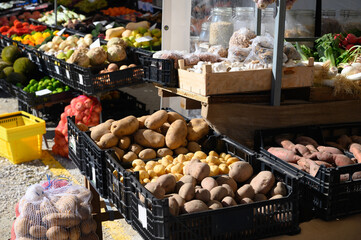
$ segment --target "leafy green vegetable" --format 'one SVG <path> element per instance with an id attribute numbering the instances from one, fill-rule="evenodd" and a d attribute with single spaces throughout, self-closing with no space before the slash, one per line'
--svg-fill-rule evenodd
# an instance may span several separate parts
<path id="1" fill-rule="evenodd" d="M 315 47 L 318 53 L 319 57 L 321 61 L 325 62 L 329 60 L 331 61 L 331 66 L 337 66 L 344 59 L 340 58 L 339 57 L 346 51 L 343 49 L 339 48 L 340 41 L 339 37 L 335 39 L 332 33 L 330 33 L 324 35 L 320 38 L 315 41 L 316 44 Z"/>
<path id="2" fill-rule="evenodd" d="M 296 44 L 296 48 L 299 53 L 300 53 L 302 60 L 303 60 L 307 61 L 310 57 L 314 57 L 313 56 L 312 50 L 308 47 L 304 45 L 299 45 L 298 41 Z"/>

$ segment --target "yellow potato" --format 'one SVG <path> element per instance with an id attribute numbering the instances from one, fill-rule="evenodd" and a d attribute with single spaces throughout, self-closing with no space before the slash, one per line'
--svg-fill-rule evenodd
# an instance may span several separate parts
<path id="1" fill-rule="evenodd" d="M 223 157 L 226 161 L 227 160 L 232 157 L 230 154 L 228 154 Z"/>
<path id="2" fill-rule="evenodd" d="M 154 161 L 150 161 L 145 164 L 145 169 L 148 170 L 149 170 L 153 169 L 156 164 L 156 162 Z"/>
<path id="3" fill-rule="evenodd" d="M 195 153 L 188 153 L 185 155 L 187 159 L 187 161 L 189 161 L 193 158 L 194 154 Z"/>
<path id="4" fill-rule="evenodd" d="M 210 165 L 210 175 L 208 176 L 214 176 L 219 175 L 220 171 L 218 166 L 216 165 Z"/>
<path id="5" fill-rule="evenodd" d="M 235 157 L 230 157 L 232 158 L 228 158 L 226 161 L 226 164 L 229 165 L 230 165 L 236 162 L 241 161 L 239 159 Z"/>
<path id="6" fill-rule="evenodd" d="M 167 166 L 172 163 L 173 163 L 173 159 L 171 160 L 166 157 L 164 157 L 162 158 L 160 163 L 166 167 Z"/>
<path id="7" fill-rule="evenodd" d="M 221 163 L 217 156 L 209 155 L 206 159 L 206 160 L 208 163 L 212 163 L 218 165 Z"/>
<path id="8" fill-rule="evenodd" d="M 208 160 L 204 159 L 199 160 L 204 163 L 207 163 L 207 161 Z"/>
<path id="9" fill-rule="evenodd" d="M 147 171 L 145 170 L 140 170 L 139 173 L 139 178 L 142 179 L 149 178 L 149 175 Z"/>
<path id="10" fill-rule="evenodd" d="M 154 171 L 157 175 L 158 176 L 165 174 L 165 166 L 161 164 L 154 166 L 154 170 L 153 168 Z"/>
<path id="11" fill-rule="evenodd" d="M 133 171 L 136 171 L 145 170 L 145 167 L 143 166 L 139 166 L 139 165 L 135 167 L 134 166 Z"/>
<path id="12" fill-rule="evenodd" d="M 149 183 L 150 181 L 150 179 L 149 178 L 145 178 L 144 180 L 143 178 L 143 183 Z"/>
<path id="13" fill-rule="evenodd" d="M 226 160 L 224 158 L 220 157 L 221 158 L 218 158 L 221 163 L 226 163 Z"/>
<path id="14" fill-rule="evenodd" d="M 226 153 L 221 153 L 219 156 L 219 157 L 224 158 L 226 155 Z"/>
<path id="15" fill-rule="evenodd" d="M 226 165 L 228 164 L 223 163 L 219 165 L 219 169 L 221 174 L 228 174 L 229 170 L 228 166 Z"/>
<path id="16" fill-rule="evenodd" d="M 174 174 L 175 176 L 177 181 L 179 181 L 184 175 L 180 173 L 176 173 Z"/>
<path id="17" fill-rule="evenodd" d="M 139 159 L 135 159 L 134 161 L 133 159 L 132 166 L 134 167 L 139 166 L 143 166 L 144 167 L 145 166 L 145 162 L 143 160 Z"/>
<path id="18" fill-rule="evenodd" d="M 219 155 L 214 151 L 210 151 L 208 155 L 211 156 L 219 157 Z"/>
<path id="19" fill-rule="evenodd" d="M 165 169 L 166 173 L 171 173 L 171 168 L 174 166 L 172 162 L 171 164 L 167 165 Z"/>
<path id="20" fill-rule="evenodd" d="M 174 174 L 178 173 L 182 173 L 182 170 L 184 165 L 181 163 L 177 163 L 177 164 L 171 167 L 171 173 L 175 173 Z"/>
<path id="21" fill-rule="evenodd" d="M 178 154 L 177 160 L 179 163 L 183 163 L 183 162 L 187 161 L 187 159 L 185 155 L 181 154 L 179 156 Z"/>
<path id="22" fill-rule="evenodd" d="M 154 170 L 150 169 L 151 170 L 147 170 L 148 174 L 150 178 L 154 178 L 156 175 L 157 177 L 157 175 Z"/>
<path id="23" fill-rule="evenodd" d="M 208 156 L 202 151 L 197 151 L 196 153 L 195 151 L 193 158 L 202 159 L 204 159 Z"/>
<path id="24" fill-rule="evenodd" d="M 172 156 L 168 155 L 164 157 L 170 161 L 173 161 L 174 160 Z"/>

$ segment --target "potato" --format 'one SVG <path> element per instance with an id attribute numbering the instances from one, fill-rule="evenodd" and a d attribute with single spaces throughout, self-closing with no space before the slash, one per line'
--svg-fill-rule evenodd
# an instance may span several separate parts
<path id="1" fill-rule="evenodd" d="M 211 191 L 213 188 L 218 186 L 218 185 L 215 179 L 211 177 L 207 177 L 205 178 L 201 181 L 201 185 L 203 188 L 209 190 L 207 191 Z"/>
<path id="2" fill-rule="evenodd" d="M 112 133 L 107 133 L 103 135 L 97 143 L 96 143 L 99 148 L 103 149 L 107 149 L 113 147 L 117 145 L 119 141 L 118 137 L 116 136 Z"/>
<path id="3" fill-rule="evenodd" d="M 119 120 L 112 123 L 111 128 L 111 132 L 118 137 L 120 137 L 130 135 L 137 131 L 139 127 L 139 123 L 136 117 L 132 116 L 128 116 L 124 118 Z"/>
<path id="4" fill-rule="evenodd" d="M 180 119 L 181 120 L 185 121 L 185 119 L 179 114 L 175 112 L 168 112 L 167 115 L 168 113 L 168 117 L 167 121 L 171 124 L 175 121 Z"/>
<path id="5" fill-rule="evenodd" d="M 193 177 L 189 175 L 185 175 L 176 183 L 175 192 L 179 192 L 179 190 L 183 184 L 187 183 L 191 183 L 195 188 L 196 183 L 196 179 Z"/>
<path id="6" fill-rule="evenodd" d="M 197 182 L 201 182 L 205 177 L 209 176 L 210 172 L 210 168 L 208 164 L 200 162 L 195 161 L 191 161 L 190 163 L 185 166 L 185 170 L 184 174 L 194 176 L 192 177 L 196 178 Z"/>
<path id="7" fill-rule="evenodd" d="M 222 203 L 216 200 L 210 200 L 207 204 L 208 208 L 212 210 L 223 208 L 223 207 Z"/>
<path id="8" fill-rule="evenodd" d="M 85 132 L 89 130 L 88 128 L 89 127 L 84 124 L 80 122 L 76 124 L 77 128 L 81 131 Z"/>
<path id="9" fill-rule="evenodd" d="M 165 137 L 165 141 L 168 148 L 171 149 L 175 149 L 179 148 L 183 144 L 186 139 L 187 133 L 187 126 L 184 120 L 177 119 L 179 120 L 174 121 L 170 126 Z"/>
<path id="10" fill-rule="evenodd" d="M 196 189 L 195 192 L 195 198 L 200 200 L 206 203 L 207 202 L 210 200 L 210 192 L 206 189 L 202 189 L 202 188 L 200 189 Z"/>
<path id="11" fill-rule="evenodd" d="M 154 171 L 157 175 L 157 176 L 161 176 L 161 175 L 165 174 L 165 166 L 161 164 L 159 164 L 153 167 L 155 168 L 153 169 Z"/>
<path id="12" fill-rule="evenodd" d="M 176 173 L 181 174 L 183 171 L 183 166 L 185 166 L 181 163 L 179 163 L 175 164 L 175 165 L 171 167 L 171 173 L 176 174 Z"/>
<path id="13" fill-rule="evenodd" d="M 139 158 L 143 160 L 153 159 L 156 158 L 156 153 L 153 149 L 149 148 L 142 150 L 138 155 Z"/>
<path id="14" fill-rule="evenodd" d="M 227 189 L 227 193 L 228 191 L 227 195 L 233 198 L 235 197 L 235 194 L 231 186 L 227 184 L 222 184 L 221 186 Z"/>
<path id="15" fill-rule="evenodd" d="M 42 220 L 43 222 L 48 224 L 51 225 L 55 225 L 65 227 L 67 228 L 75 226 L 79 224 L 80 222 L 80 217 L 77 216 L 73 214 L 67 213 L 52 213 L 43 217 Z"/>
<path id="16" fill-rule="evenodd" d="M 189 213 L 205 211 L 208 210 L 208 206 L 202 201 L 197 199 L 196 200 L 192 200 L 188 202 L 187 201 L 184 205 L 183 211 L 186 213 Z"/>
<path id="17" fill-rule="evenodd" d="M 169 198 L 173 198 L 177 201 L 178 205 L 180 208 L 184 206 L 185 202 L 185 200 L 178 194 L 172 193 L 174 194 L 170 194 L 169 197 Z"/>
<path id="18" fill-rule="evenodd" d="M 220 187 L 222 184 L 226 184 L 230 186 L 234 193 L 235 192 L 237 191 L 237 185 L 236 181 L 232 178 L 226 175 L 222 175 L 216 178 L 217 185 L 218 184 Z"/>
<path id="19" fill-rule="evenodd" d="M 178 193 L 186 202 L 192 200 L 194 198 L 195 194 L 195 189 L 192 183 L 184 183 L 179 190 L 179 193 Z"/>
<path id="20" fill-rule="evenodd" d="M 79 226 L 74 226 L 76 227 L 70 228 L 69 233 L 69 240 L 78 240 L 80 238 L 81 234 L 81 230 Z"/>
<path id="21" fill-rule="evenodd" d="M 209 131 L 209 127 L 207 123 L 203 119 L 199 118 L 195 118 L 190 121 L 187 126 L 188 131 L 187 138 L 188 141 L 197 141 L 201 139 L 203 137 L 207 135 Z"/>
<path id="22" fill-rule="evenodd" d="M 252 180 L 250 183 L 250 184 L 253 188 L 254 189 L 256 194 L 259 193 L 265 194 L 265 195 L 270 191 L 273 186 L 275 182 L 275 178 L 272 172 L 268 171 L 262 171 L 256 175 Z"/>
<path id="23" fill-rule="evenodd" d="M 267 197 L 263 194 L 257 193 L 259 194 L 255 194 L 253 199 L 255 203 L 256 202 L 263 201 L 267 200 Z"/>
<path id="24" fill-rule="evenodd" d="M 210 175 L 208 176 L 215 176 L 219 175 L 220 171 L 218 166 L 216 165 L 210 165 Z"/>
<path id="25" fill-rule="evenodd" d="M 272 196 L 269 200 L 278 199 L 282 198 L 284 196 L 280 195 L 276 195 Z"/>
<path id="26" fill-rule="evenodd" d="M 144 161 L 140 159 L 137 159 L 132 161 L 132 166 L 134 167 L 139 166 L 144 167 L 145 170 L 145 165 L 146 165 Z"/>
<path id="27" fill-rule="evenodd" d="M 137 119 L 139 123 L 139 129 L 145 128 L 145 124 L 144 124 L 146 119 L 151 115 L 144 115 L 146 116 L 138 117 Z"/>
<path id="28" fill-rule="evenodd" d="M 97 234 L 93 232 L 89 233 L 91 234 L 80 236 L 82 237 L 78 240 L 99 240 L 99 238 Z"/>
<path id="29" fill-rule="evenodd" d="M 235 157 L 231 157 L 227 159 L 226 162 L 226 163 L 228 166 L 236 162 L 237 162 L 241 161 L 237 158 Z"/>
<path id="30" fill-rule="evenodd" d="M 130 151 L 124 155 L 122 159 L 123 162 L 132 162 L 133 160 L 138 159 L 138 157 L 134 152 Z"/>
<path id="31" fill-rule="evenodd" d="M 242 198 L 244 199 L 240 200 L 240 204 L 247 204 L 255 202 L 251 199 L 249 198 L 248 198 Z"/>
<path id="32" fill-rule="evenodd" d="M 145 168 L 148 172 L 148 170 L 153 170 L 155 166 L 157 163 L 154 161 L 149 161 L 145 164 Z"/>
<path id="33" fill-rule="evenodd" d="M 85 220 L 89 218 L 91 215 L 91 209 L 87 206 L 85 206 L 81 204 L 80 205 L 77 210 L 78 216 L 82 219 L 80 220 Z"/>
<path id="34" fill-rule="evenodd" d="M 177 216 L 179 215 L 180 208 L 176 199 L 172 197 L 170 198 L 168 198 L 168 200 L 169 210 L 172 215 Z"/>
<path id="35" fill-rule="evenodd" d="M 237 205 L 236 201 L 231 197 L 229 196 L 224 197 L 221 201 L 221 202 L 224 208 L 225 207 L 233 206 Z"/>
<path id="36" fill-rule="evenodd" d="M 157 182 L 163 189 L 164 187 L 165 193 L 170 193 L 174 192 L 174 191 L 176 184 L 176 178 L 171 174 L 161 175 L 157 180 Z"/>
<path id="37" fill-rule="evenodd" d="M 56 207 L 60 213 L 70 213 L 74 214 L 76 210 L 78 204 L 78 200 L 76 196 L 74 195 L 63 195 L 56 203 Z"/>
<path id="38" fill-rule="evenodd" d="M 280 195 L 285 196 L 287 195 L 287 189 L 284 183 L 282 182 L 277 182 L 276 184 L 271 190 L 269 194 L 270 194 L 270 196 Z"/>
<path id="39" fill-rule="evenodd" d="M 26 236 L 29 232 L 29 228 L 31 224 L 31 220 L 25 217 L 17 217 L 14 224 L 14 230 L 17 237 L 21 237 Z"/>
<path id="40" fill-rule="evenodd" d="M 121 149 L 117 147 L 113 147 L 110 149 L 113 149 L 115 153 L 115 154 L 119 160 L 123 160 L 122 159 L 124 155 L 124 150 Z"/>
<path id="41" fill-rule="evenodd" d="M 253 198 L 255 194 L 255 192 L 253 188 L 250 184 L 244 184 L 243 186 L 238 189 L 236 193 L 236 197 L 239 201 L 245 198 L 248 198 L 253 199 Z"/>
<path id="42" fill-rule="evenodd" d="M 183 147 L 180 147 L 174 150 L 174 151 L 176 155 L 183 154 L 187 154 L 189 152 L 187 148 Z"/>
<path id="43" fill-rule="evenodd" d="M 253 173 L 253 169 L 251 165 L 249 163 L 241 161 L 231 164 L 230 167 L 229 176 L 235 180 L 235 181 L 240 183 L 244 182 L 251 177 Z"/>
<path id="44" fill-rule="evenodd" d="M 133 152 L 138 155 L 143 149 L 143 147 L 139 145 L 134 143 L 135 144 L 131 144 L 129 148 L 129 150 Z"/>
<path id="45" fill-rule="evenodd" d="M 86 220 L 81 223 L 80 227 L 82 234 L 86 235 L 96 231 L 97 224 L 96 221 L 91 218 L 91 219 Z"/>
<path id="46" fill-rule="evenodd" d="M 164 122 L 166 123 L 163 123 L 159 130 L 161 134 L 166 135 L 170 127 L 170 123 L 168 122 Z"/>
<path id="47" fill-rule="evenodd" d="M 120 149 L 124 150 L 128 149 L 131 143 L 131 140 L 129 136 L 123 136 L 119 138 L 119 142 L 118 146 Z"/>
<path id="48" fill-rule="evenodd" d="M 145 185 L 145 188 L 154 195 L 154 197 L 158 198 L 159 199 L 163 199 L 165 194 L 165 189 L 160 186 L 158 182 L 150 182 Z"/>
<path id="49" fill-rule="evenodd" d="M 157 111 L 148 117 L 145 121 L 144 125 L 149 129 L 155 130 L 160 128 L 167 120 L 168 116 L 166 111 L 164 110 L 159 110 Z"/>
<path id="50" fill-rule="evenodd" d="M 67 240 L 69 236 L 69 234 L 67 230 L 66 229 L 59 226 L 55 226 L 51 227 L 47 230 L 46 235 L 47 239 L 52 240 Z"/>
<path id="51" fill-rule="evenodd" d="M 164 157 L 168 155 L 172 155 L 171 156 L 173 155 L 173 151 L 171 149 L 167 148 L 161 148 L 157 150 L 157 157 Z"/>
<path id="52" fill-rule="evenodd" d="M 115 120 L 111 119 L 103 123 L 97 125 L 97 126 L 90 128 L 91 134 L 90 132 L 90 137 L 95 141 L 99 141 L 102 136 L 107 133 L 109 133 L 111 132 L 110 129 L 111 126 L 113 121 Z"/>
<path id="53" fill-rule="evenodd" d="M 220 174 L 228 174 L 229 173 L 229 169 L 227 165 L 223 163 L 218 166 L 220 171 Z"/>
<path id="54" fill-rule="evenodd" d="M 152 130 L 148 129 L 139 129 L 134 135 L 134 141 L 138 144 L 145 147 L 156 148 L 161 148 L 163 147 L 165 143 L 165 139 L 163 135 Z"/>
<path id="55" fill-rule="evenodd" d="M 213 188 L 210 190 L 211 198 L 209 199 L 214 200 L 221 201 L 226 195 L 227 197 L 228 192 L 227 189 L 221 186 L 217 186 Z"/>

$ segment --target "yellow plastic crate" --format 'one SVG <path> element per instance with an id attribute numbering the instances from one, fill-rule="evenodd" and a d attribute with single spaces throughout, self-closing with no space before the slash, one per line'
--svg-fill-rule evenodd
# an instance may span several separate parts
<path id="1" fill-rule="evenodd" d="M 42 137 L 46 132 L 46 128 L 45 121 L 26 112 L 20 111 L 7 114 L 0 115 L 0 156 L 4 157 L 10 160 L 12 163 L 17 164 L 24 162 L 30 161 L 41 157 L 42 149 Z"/>

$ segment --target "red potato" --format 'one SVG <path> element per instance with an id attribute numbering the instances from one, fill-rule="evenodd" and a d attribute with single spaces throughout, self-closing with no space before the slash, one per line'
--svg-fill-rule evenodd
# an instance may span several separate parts
<path id="1" fill-rule="evenodd" d="M 279 147 L 272 147 L 267 150 L 267 151 L 272 154 L 284 161 L 294 163 L 296 163 L 301 157 L 297 155 L 293 152 L 289 150 Z"/>
<path id="2" fill-rule="evenodd" d="M 344 134 L 345 135 L 341 135 L 337 140 L 337 143 L 341 145 L 344 149 L 347 149 L 352 143 L 352 139 L 348 136 Z"/>
<path id="3" fill-rule="evenodd" d="M 295 142 L 300 144 L 307 145 L 309 144 L 315 146 L 313 147 L 318 147 L 318 143 L 313 139 L 309 137 L 305 136 L 300 136 L 296 138 Z"/>
<path id="4" fill-rule="evenodd" d="M 338 148 L 325 146 L 318 146 L 317 149 L 320 152 L 327 152 L 333 154 L 343 154 L 342 151 L 341 152 Z"/>
<path id="5" fill-rule="evenodd" d="M 357 143 L 352 143 L 350 146 L 349 150 L 352 154 L 353 152 L 354 157 L 357 159 L 357 163 L 361 163 L 361 145 Z"/>

